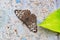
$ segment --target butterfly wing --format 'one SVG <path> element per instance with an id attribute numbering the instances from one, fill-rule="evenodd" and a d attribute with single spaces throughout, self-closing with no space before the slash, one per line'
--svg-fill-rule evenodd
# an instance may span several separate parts
<path id="1" fill-rule="evenodd" d="M 37 27 L 36 20 L 36 16 L 33 14 L 31 14 L 30 10 L 15 10 L 15 13 L 18 18 L 29 28 L 29 30 L 36 33 L 37 31 Z"/>

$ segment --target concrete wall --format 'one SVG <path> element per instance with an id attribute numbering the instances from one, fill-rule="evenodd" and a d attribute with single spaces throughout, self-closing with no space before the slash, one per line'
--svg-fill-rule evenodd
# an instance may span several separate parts
<path id="1" fill-rule="evenodd" d="M 57 35 L 57 33 L 53 32 L 43 28 L 39 27 L 38 28 L 38 32 L 36 33 L 34 33 L 30 31 L 29 30 L 26 26 L 26 25 L 23 24 L 16 16 L 14 12 L 15 9 L 21 9 L 19 10 L 24 9 L 28 9 L 32 12 L 30 13 L 34 13 L 37 17 L 37 23 L 38 23 L 42 22 L 45 17 L 51 12 L 57 8 L 57 6 L 56 2 L 57 4 L 56 0 L 0 0 L 0 40 L 60 40 L 60 35 Z"/>

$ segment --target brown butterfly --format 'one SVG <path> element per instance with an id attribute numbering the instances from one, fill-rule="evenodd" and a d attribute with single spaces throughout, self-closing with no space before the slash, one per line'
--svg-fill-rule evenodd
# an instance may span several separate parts
<path id="1" fill-rule="evenodd" d="M 19 20 L 20 19 L 29 29 L 29 30 L 35 33 L 37 32 L 37 19 L 36 15 L 32 14 L 31 14 L 30 10 L 15 10 L 15 13 Z"/>

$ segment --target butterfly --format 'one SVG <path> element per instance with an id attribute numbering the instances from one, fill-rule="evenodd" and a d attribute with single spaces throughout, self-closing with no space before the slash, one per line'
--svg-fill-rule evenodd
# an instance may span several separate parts
<path id="1" fill-rule="evenodd" d="M 37 18 L 35 14 L 31 14 L 30 10 L 17 10 L 17 8 L 14 12 L 18 18 L 20 20 L 26 25 L 29 30 L 35 33 L 37 32 Z"/>

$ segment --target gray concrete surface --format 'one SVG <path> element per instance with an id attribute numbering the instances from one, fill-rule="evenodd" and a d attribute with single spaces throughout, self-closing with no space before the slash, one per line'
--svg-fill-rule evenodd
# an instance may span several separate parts
<path id="1" fill-rule="evenodd" d="M 57 0 L 19 0 L 21 1 L 17 0 L 19 1 L 17 3 L 16 0 L 0 0 L 0 26 L 1 24 L 0 29 L 0 40 L 60 40 L 60 35 L 57 35 L 57 33 L 51 31 L 40 27 L 38 27 L 38 32 L 36 33 L 34 33 L 30 31 L 29 30 L 26 26 L 26 25 L 23 24 L 16 16 L 14 12 L 15 9 L 21 9 L 19 10 L 24 9 L 28 9 L 32 12 L 30 13 L 34 13 L 37 17 L 37 23 L 38 23 L 42 22 L 47 15 L 51 12 L 56 9 L 57 6 L 56 1 Z"/>

